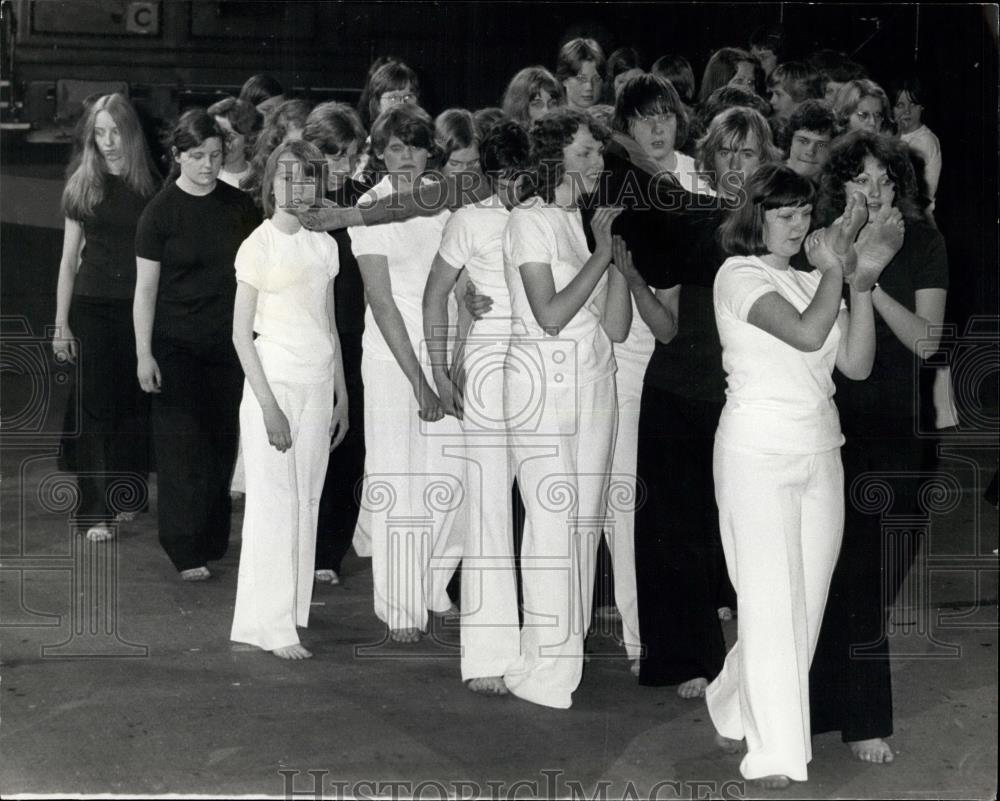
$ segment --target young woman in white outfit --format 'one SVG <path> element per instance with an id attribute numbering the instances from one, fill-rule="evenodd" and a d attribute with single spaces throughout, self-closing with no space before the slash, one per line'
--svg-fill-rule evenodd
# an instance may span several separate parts
<path id="1" fill-rule="evenodd" d="M 422 297 L 449 213 L 445 211 L 435 215 L 367 228 L 348 229 L 365 287 L 368 304 L 363 342 L 362 374 L 365 388 L 365 422 L 366 462 L 361 515 L 353 543 L 359 555 L 372 557 L 375 613 L 388 627 L 391 640 L 414 643 L 426 627 L 428 611 L 443 614 L 453 609 L 445 588 L 461 557 L 463 533 L 454 523 L 463 492 L 464 468 L 462 458 L 446 455 L 447 446 L 462 443 L 457 419 L 445 416 L 439 399 L 432 388 L 429 364 L 422 353 L 423 330 Z M 358 202 L 360 206 L 391 194 L 408 192 L 420 185 L 430 155 L 435 151 L 433 122 L 419 106 L 403 103 L 381 113 L 371 130 L 370 165 L 382 179 Z"/>
<path id="2" fill-rule="evenodd" d="M 863 198 L 851 198 L 843 216 L 827 231 L 808 235 L 814 192 L 813 184 L 786 166 L 765 165 L 746 184 L 747 201 L 727 217 L 719 232 L 724 250 L 731 254 L 716 275 L 713 294 L 727 383 L 726 400 L 716 436 L 714 463 L 715 485 L 726 562 L 739 599 L 738 640 L 728 654 L 722 671 L 705 693 L 720 747 L 737 753 L 745 737 L 747 750 L 740 767 L 742 775 L 767 787 L 786 787 L 790 780 L 805 781 L 811 755 L 807 677 L 843 532 L 844 502 L 840 446 L 844 443 L 834 399 L 833 367 L 855 380 L 868 377 L 874 358 L 874 326 L 871 292 L 876 277 L 867 269 L 852 272 L 848 259 L 855 236 L 867 217 Z M 804 243 L 814 272 L 799 272 L 789 265 Z M 841 301 L 846 271 L 850 288 L 850 312 Z"/>
<path id="3" fill-rule="evenodd" d="M 505 376 L 505 415 L 526 515 L 521 556 L 524 611 L 520 656 L 503 676 L 508 689 L 520 698 L 555 708 L 568 708 L 582 675 L 584 638 L 590 619 L 596 551 L 603 524 L 616 418 L 612 340 L 621 341 L 627 336 L 631 314 L 628 291 L 621 272 L 609 269 L 613 254 L 611 224 L 619 211 L 599 208 L 591 224 L 596 243 L 594 252 L 589 251 L 578 202 L 595 188 L 603 170 L 602 150 L 610 132 L 584 113 L 560 108 L 537 121 L 531 130 L 532 153 L 539 170 L 534 198 L 512 210 L 504 238 L 504 261 L 514 320 Z M 620 239 L 615 242 L 621 262 L 625 252 Z"/>
<path id="4" fill-rule="evenodd" d="M 306 230 L 288 209 L 294 202 L 310 202 L 309 174 L 324 158 L 314 145 L 296 140 L 279 146 L 269 157 L 263 175 L 262 206 L 269 217 L 242 243 L 235 260 L 237 284 L 232 337 L 246 377 L 240 414 L 247 492 L 237 593 L 231 639 L 255 645 L 289 660 L 312 656 L 299 642 L 296 626 L 307 626 L 312 593 L 317 520 L 329 453 L 342 440 L 348 425 L 346 385 L 334 310 L 333 281 L 340 267 L 336 242 L 326 234 Z"/>
<path id="5" fill-rule="evenodd" d="M 496 193 L 487 200 L 458 209 L 449 219 L 424 292 L 424 333 L 429 346 L 434 381 L 445 412 L 462 420 L 467 460 L 467 489 L 469 519 L 463 554 L 461 590 L 461 676 L 472 691 L 487 694 L 507 694 L 502 674 L 519 656 L 519 631 L 511 507 L 512 479 L 503 404 L 503 370 L 510 339 L 511 312 L 503 261 L 503 235 L 530 165 L 530 143 L 526 131 L 514 121 L 499 122 L 480 145 L 481 164 Z M 491 297 L 492 307 L 474 322 L 453 355 L 449 370 L 447 332 L 456 322 L 448 317 L 448 300 L 464 269 L 479 292 Z"/>

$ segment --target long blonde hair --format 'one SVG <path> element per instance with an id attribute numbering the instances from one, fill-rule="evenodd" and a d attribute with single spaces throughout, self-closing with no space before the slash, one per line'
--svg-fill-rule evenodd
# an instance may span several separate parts
<path id="1" fill-rule="evenodd" d="M 101 96 L 87 111 L 82 127 L 81 148 L 69 170 L 69 176 L 61 198 L 64 215 L 75 220 L 82 220 L 90 216 L 103 199 L 106 170 L 103 157 L 97 148 L 94 131 L 98 114 L 102 111 L 108 112 L 119 131 L 124 167 L 120 177 L 134 191 L 142 197 L 148 197 L 156 191 L 159 179 L 135 110 L 123 95 L 116 93 Z"/>

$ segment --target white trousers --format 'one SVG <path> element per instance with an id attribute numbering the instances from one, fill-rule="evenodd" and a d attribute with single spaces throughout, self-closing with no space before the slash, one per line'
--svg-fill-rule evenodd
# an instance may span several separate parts
<path id="1" fill-rule="evenodd" d="M 329 456 L 330 431 L 334 394 L 332 379 L 316 385 L 271 382 L 271 389 L 290 425 L 293 446 L 283 454 L 269 444 L 262 410 L 249 384 L 245 382 L 240 412 L 240 429 L 245 457 L 246 497 L 236 600 L 231 639 L 271 650 L 299 643 L 296 626 L 307 626 L 312 592 L 318 510 Z"/>
<path id="2" fill-rule="evenodd" d="M 590 620 L 597 549 L 605 517 L 607 487 L 617 414 L 613 376 L 580 386 L 541 386 L 522 371 L 510 370 L 505 385 L 505 402 L 519 486 L 526 511 L 521 554 L 524 617 L 518 660 L 505 672 L 505 684 L 514 695 L 532 702 L 556 708 L 568 708 L 582 676 L 585 638 Z"/>
<path id="3" fill-rule="evenodd" d="M 618 370 L 615 377 L 618 414 L 617 433 L 614 444 L 611 483 L 608 499 L 608 518 L 604 530 L 613 566 L 615 603 L 622 620 L 622 634 L 627 656 L 631 661 L 641 657 L 637 601 L 634 536 L 635 524 L 635 503 L 642 489 L 635 487 L 637 460 L 639 416 L 646 361 L 632 361 L 635 357 L 629 354 L 630 358 L 623 358 L 618 361 Z"/>
<path id="4" fill-rule="evenodd" d="M 808 675 L 822 620 L 830 582 L 840 548 L 844 521 L 843 472 L 839 449 L 804 455 L 752 454 L 725 448 L 717 440 L 714 453 L 715 491 L 719 509 L 722 541 L 729 574 L 739 599 L 738 641 L 727 655 L 721 674 L 708 686 L 706 697 L 709 713 L 718 732 L 729 739 L 747 739 L 747 752 L 739 769 L 746 780 L 782 773 L 795 781 L 806 781 L 811 752 Z"/>
<path id="5" fill-rule="evenodd" d="M 503 675 L 520 654 L 520 638 L 514 557 L 511 494 L 513 482 L 503 398 L 504 370 L 508 343 L 504 341 L 481 343 L 469 340 L 464 361 L 466 378 L 462 427 L 464 434 L 463 454 L 466 460 L 468 517 L 462 561 L 461 588 L 461 672 L 463 681 L 475 678 Z"/>
<path id="6" fill-rule="evenodd" d="M 395 361 L 374 359 L 365 355 L 362 359 L 362 373 L 365 389 L 365 474 L 360 515 L 353 542 L 358 555 L 372 557 L 375 614 L 393 630 L 409 628 L 426 629 L 428 611 L 446 612 L 451 605 L 446 589 L 462 555 L 464 517 L 457 514 L 463 509 L 465 464 L 458 452 L 462 439 L 458 421 L 450 415 L 435 423 L 425 423 L 418 418 L 419 407 L 410 384 Z"/>

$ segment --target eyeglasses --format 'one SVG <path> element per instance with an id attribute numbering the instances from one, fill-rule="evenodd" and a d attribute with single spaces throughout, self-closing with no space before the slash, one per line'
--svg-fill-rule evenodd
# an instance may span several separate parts
<path id="1" fill-rule="evenodd" d="M 382 94 L 380 99 L 388 103 L 395 105 L 406 103 L 412 103 L 416 101 L 416 95 L 408 91 L 402 92 L 386 92 Z"/>
<path id="2" fill-rule="evenodd" d="M 884 114 L 881 112 L 869 112 L 860 110 L 856 110 L 855 115 L 861 122 L 866 123 L 870 121 L 874 121 L 876 127 L 880 127 L 884 119 Z"/>
<path id="3" fill-rule="evenodd" d="M 675 112 L 663 112 L 661 113 L 649 115 L 637 114 L 635 120 L 651 126 L 656 125 L 665 126 L 677 118 Z"/>

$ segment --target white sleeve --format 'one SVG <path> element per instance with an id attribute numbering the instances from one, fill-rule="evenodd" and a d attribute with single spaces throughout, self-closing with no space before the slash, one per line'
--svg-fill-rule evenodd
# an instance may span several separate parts
<path id="1" fill-rule="evenodd" d="M 555 262 L 557 255 L 557 250 L 553 232 L 540 209 L 513 209 L 506 231 L 506 235 L 510 244 L 511 264 L 515 269 L 526 263 L 533 262 L 551 264 Z"/>
<path id="2" fill-rule="evenodd" d="M 258 236 L 259 227 L 241 244 L 235 258 L 235 269 L 237 281 L 241 281 L 252 286 L 259 291 L 264 290 L 266 279 L 267 255 L 265 246 Z"/>
<path id="3" fill-rule="evenodd" d="M 746 323 L 751 307 L 762 295 L 778 291 L 768 277 L 763 267 L 751 261 L 737 260 L 728 260 L 720 269 L 715 279 L 714 294 L 716 311 Z"/>
<path id="4" fill-rule="evenodd" d="M 461 210 L 451 216 L 445 225 L 439 250 L 438 255 L 452 267 L 459 270 L 471 261 L 475 251 L 475 246 L 473 232 L 474 210 L 469 211 Z"/>

